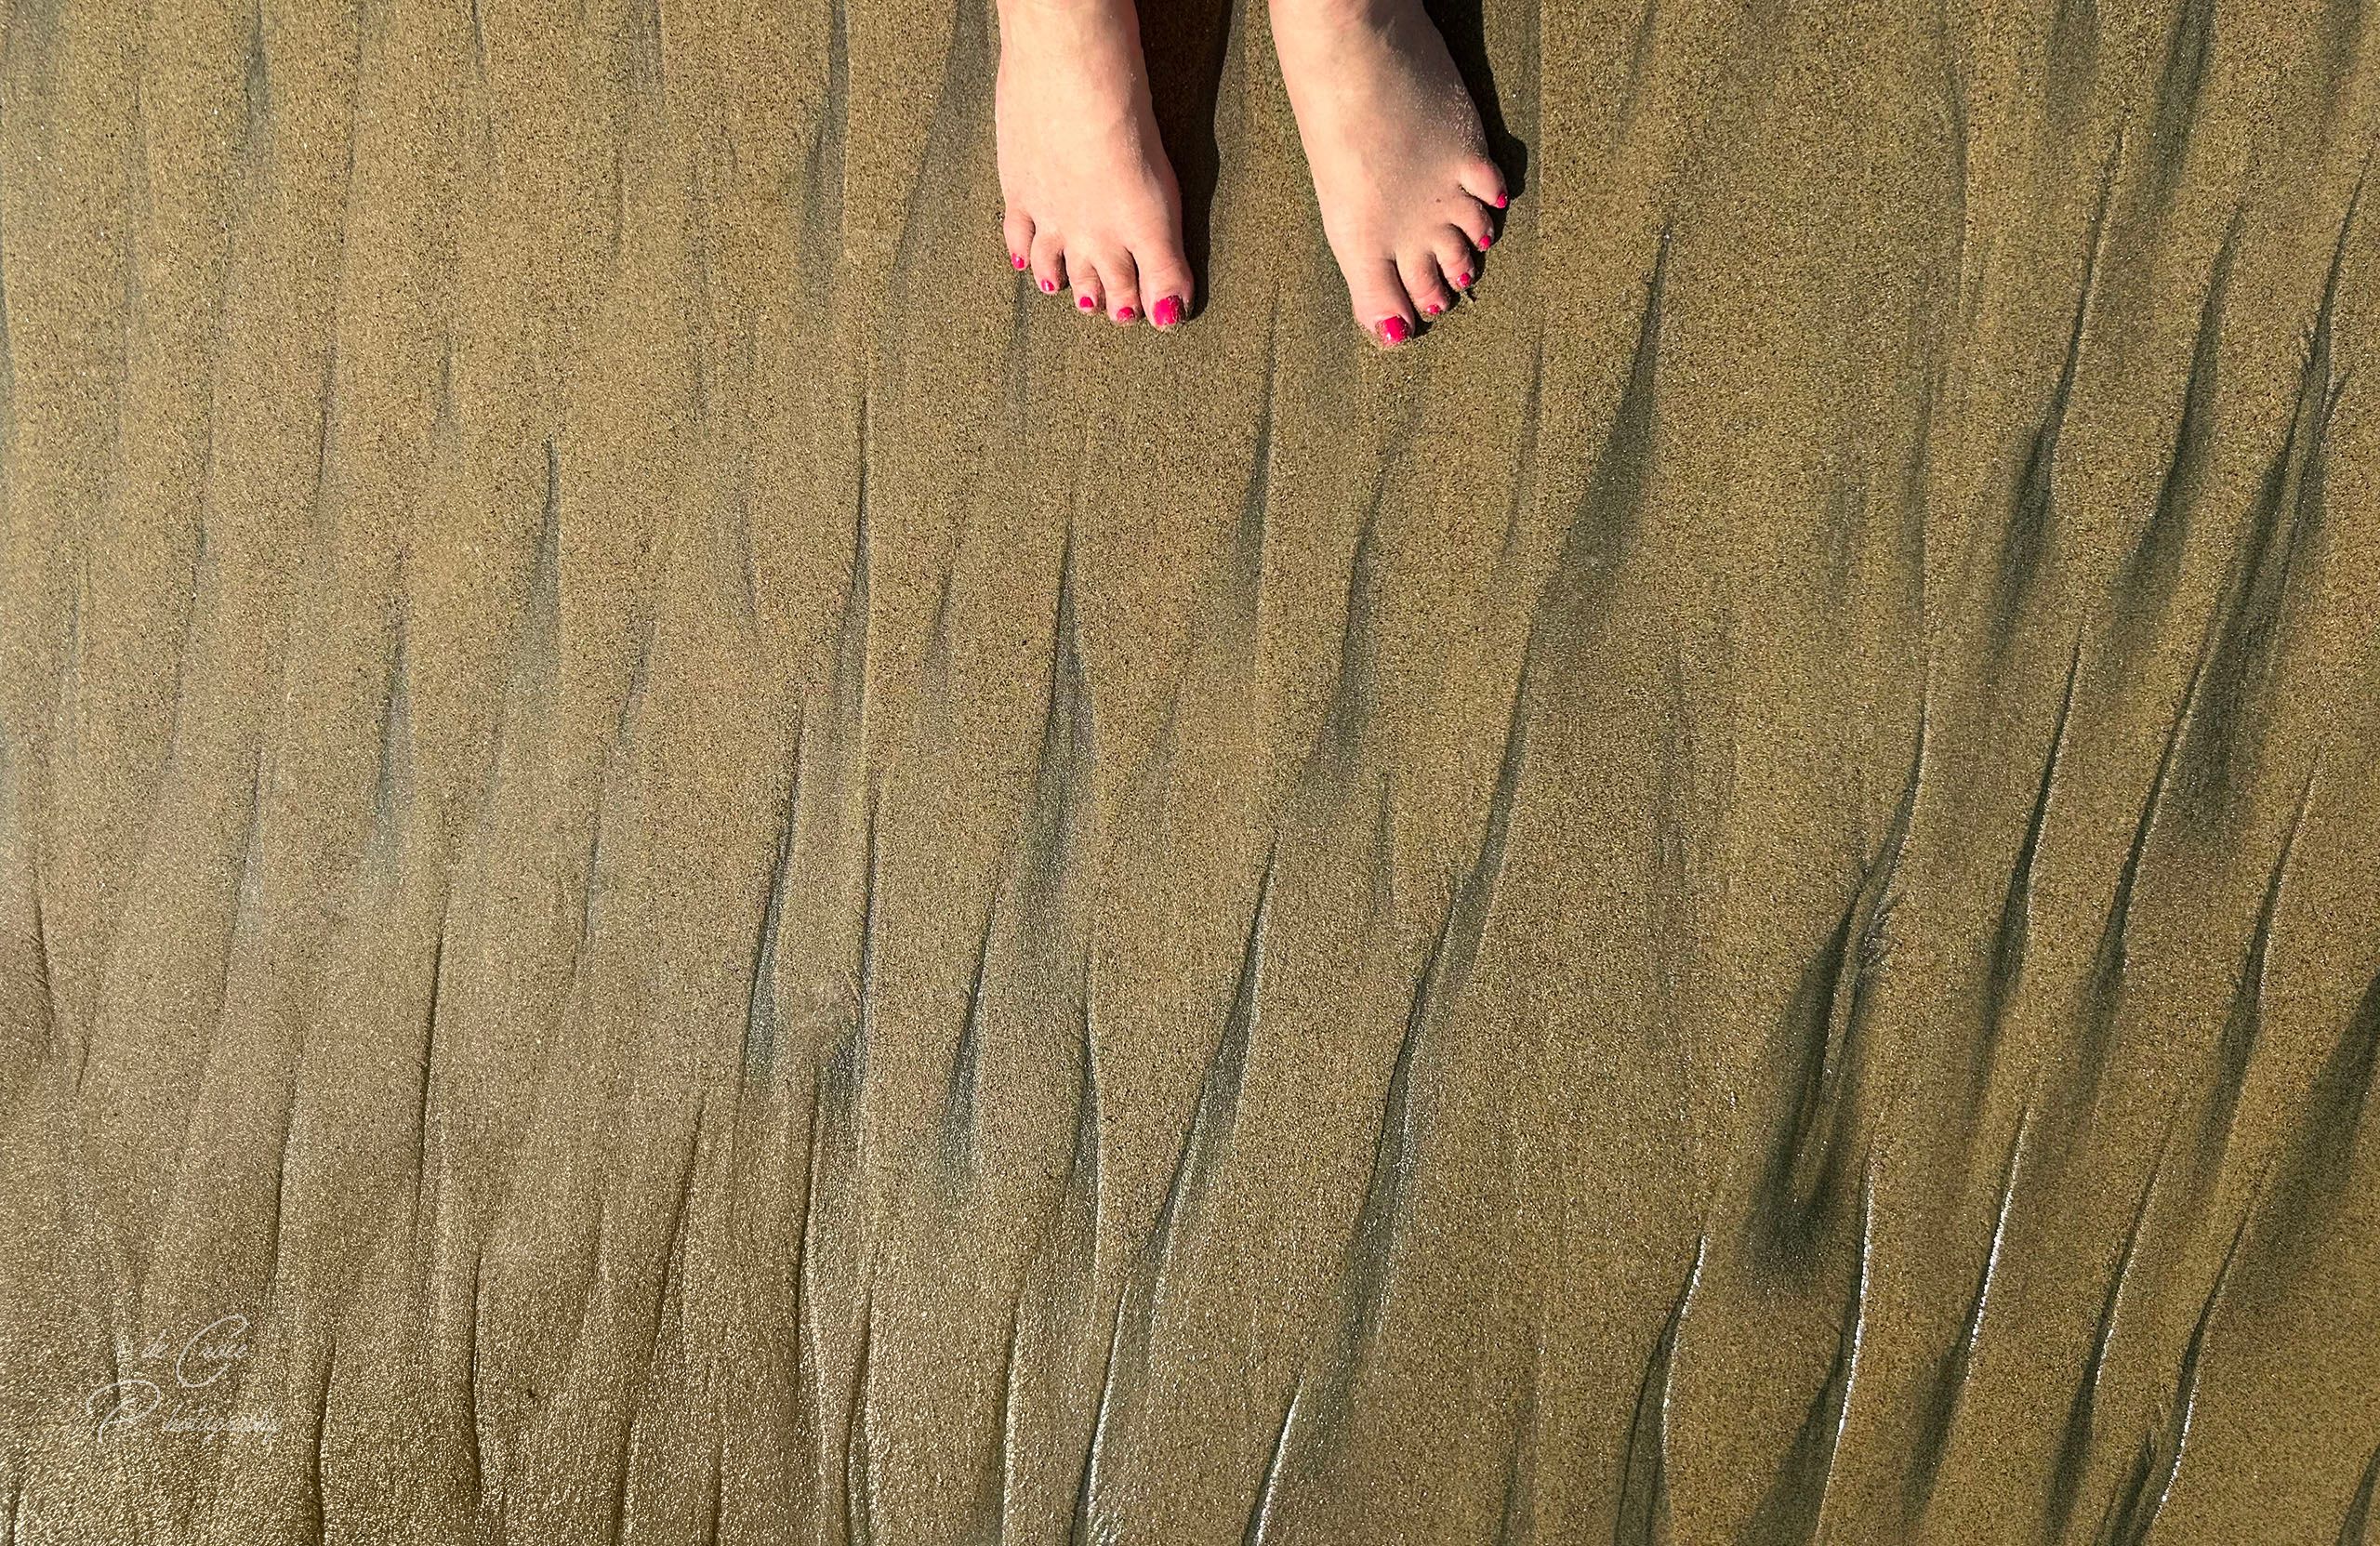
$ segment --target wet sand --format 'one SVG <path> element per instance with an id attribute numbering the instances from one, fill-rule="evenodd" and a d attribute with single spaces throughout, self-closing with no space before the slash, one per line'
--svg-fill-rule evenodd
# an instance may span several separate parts
<path id="1" fill-rule="evenodd" d="M 1523 186 L 1474 302 L 1386 357 L 1347 323 L 1260 17 L 1152 5 L 1166 113 L 1203 246 L 1200 315 L 1174 337 L 1078 322 L 1001 265 L 989 128 L 990 27 L 977 0 L 15 3 L 0 29 L 0 1512 L 10 1544 L 95 1541 L 2358 1542 L 2380 1538 L 2380 414 L 2373 410 L 2375 13 L 2356 4 L 1489 4 L 1451 26 Z"/>

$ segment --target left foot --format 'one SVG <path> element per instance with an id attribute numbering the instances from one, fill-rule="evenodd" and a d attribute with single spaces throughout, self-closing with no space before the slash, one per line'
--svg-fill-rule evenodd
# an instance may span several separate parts
<path id="1" fill-rule="evenodd" d="M 999 0 L 1000 56 L 996 85 L 996 140 L 1010 261 L 1018 270 L 1032 268 L 1036 284 L 1046 295 L 1069 287 L 1079 311 L 1128 324 L 1144 313 L 1160 329 L 1183 321 L 1194 288 L 1183 248 L 1178 188 L 1154 118 L 1132 0 Z"/>
<path id="2" fill-rule="evenodd" d="M 1276 51 L 1316 189 L 1326 236 L 1346 280 L 1356 324 L 1384 348 L 1412 337 L 1422 316 L 1440 315 L 1472 284 L 1494 232 L 1493 211 L 1507 204 L 1506 183 L 1488 152 L 1479 116 L 1440 34 L 1418 0 L 1271 0 Z"/>

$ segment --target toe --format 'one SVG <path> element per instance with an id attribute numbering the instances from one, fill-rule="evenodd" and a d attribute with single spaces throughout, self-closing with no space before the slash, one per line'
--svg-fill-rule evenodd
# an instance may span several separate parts
<path id="1" fill-rule="evenodd" d="M 1446 283 L 1456 292 L 1468 292 L 1474 281 L 1476 259 L 1473 244 L 1463 231 L 1450 225 L 1437 232 L 1432 241 L 1432 253 Z"/>
<path id="2" fill-rule="evenodd" d="M 1508 188 L 1501 169 L 1490 160 L 1481 157 L 1464 164 L 1458 172 L 1458 180 L 1466 192 L 1486 204 L 1499 209 L 1505 208 L 1509 202 Z"/>
<path id="3" fill-rule="evenodd" d="M 1189 267 L 1177 246 L 1136 248 L 1133 253 L 1138 288 L 1146 313 L 1154 324 L 1161 329 L 1172 327 L 1185 318 L 1196 289 Z"/>
<path id="4" fill-rule="evenodd" d="M 1140 319 L 1144 313 L 1142 294 L 1138 286 L 1136 266 L 1130 253 L 1120 250 L 1111 255 L 1103 254 L 1098 264 L 1104 290 L 1104 307 L 1111 321 L 1120 324 L 1128 324 Z"/>
<path id="5" fill-rule="evenodd" d="M 1085 315 L 1094 315 L 1104 308 L 1104 278 L 1093 260 L 1088 255 L 1069 252 L 1067 261 L 1074 304 L 1078 311 Z"/>
<path id="6" fill-rule="evenodd" d="M 1053 295 L 1067 282 L 1064 245 L 1055 235 L 1046 231 L 1038 231 L 1035 235 L 1030 253 L 1030 262 L 1037 286 L 1043 294 Z"/>
<path id="7" fill-rule="evenodd" d="M 1454 304 L 1454 297 L 1441 274 L 1436 256 L 1429 247 L 1414 247 L 1399 257 L 1397 271 L 1408 296 L 1424 317 L 1440 316 Z"/>
<path id="8" fill-rule="evenodd" d="M 1013 270 L 1022 271 L 1029 266 L 1034 236 L 1034 225 L 1030 218 L 1012 207 L 1005 215 L 1003 220 L 1003 238 Z"/>
<path id="9" fill-rule="evenodd" d="M 1449 217 L 1455 234 L 1471 248 L 1483 253 L 1493 244 L 1495 226 L 1493 214 L 1488 205 L 1470 196 L 1456 201 L 1460 205 Z"/>
<path id="10" fill-rule="evenodd" d="M 1348 276 L 1352 307 L 1355 321 L 1377 344 L 1390 348 L 1413 335 L 1415 316 L 1395 263 L 1383 257 L 1349 270 Z"/>

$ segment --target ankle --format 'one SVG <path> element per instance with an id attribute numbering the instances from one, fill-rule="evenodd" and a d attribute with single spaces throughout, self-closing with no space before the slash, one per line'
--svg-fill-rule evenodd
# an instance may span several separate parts
<path id="1" fill-rule="evenodd" d="M 1130 74 L 1141 73 L 1138 19 L 1133 0 L 996 0 L 1003 44 L 1011 33 L 1034 39 L 1036 49 L 1062 57 L 1108 58 L 1120 47 L 1129 58 Z"/>
<path id="2" fill-rule="evenodd" d="M 1412 7 L 1412 0 L 1269 0 L 1269 10 L 1276 32 L 1286 27 L 1294 30 L 1385 29 Z"/>
<path id="3" fill-rule="evenodd" d="M 998 11 L 1003 20 L 1020 16 L 1053 19 L 1095 19 L 1117 14 L 1136 20 L 1132 0 L 996 0 Z"/>

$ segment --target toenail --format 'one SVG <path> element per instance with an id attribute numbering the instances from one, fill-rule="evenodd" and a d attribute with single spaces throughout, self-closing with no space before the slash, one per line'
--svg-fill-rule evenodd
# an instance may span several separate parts
<path id="1" fill-rule="evenodd" d="M 1454 284 L 1459 289 L 1468 289 L 1473 283 L 1473 274 L 1465 272 L 1455 276 Z"/>
<path id="2" fill-rule="evenodd" d="M 1409 327 L 1402 317 L 1393 316 L 1383 319 L 1379 324 L 1379 333 L 1386 344 L 1395 345 L 1405 341 L 1409 336 Z"/>
<path id="3" fill-rule="evenodd" d="M 1057 288 L 1055 282 L 1047 278 L 1040 281 L 1039 286 L 1044 294 L 1054 294 Z"/>
<path id="4" fill-rule="evenodd" d="M 1494 201 L 1495 206 L 1500 209 L 1507 207 L 1508 196 L 1501 192 Z"/>
<path id="5" fill-rule="evenodd" d="M 1169 296 L 1160 298 L 1153 307 L 1152 321 L 1157 327 L 1169 328 L 1179 324 L 1183 316 L 1183 304 L 1179 298 Z"/>
<path id="6" fill-rule="evenodd" d="M 1434 317 L 1441 314 L 1443 311 L 1442 307 L 1433 301 L 1423 307 L 1424 315 Z"/>
<path id="7" fill-rule="evenodd" d="M 1025 257 L 1012 255 L 1012 265 L 1014 269 L 1021 271 L 1028 266 L 1028 260 Z"/>
<path id="8" fill-rule="evenodd" d="M 1478 243 L 1479 249 L 1484 252 L 1491 246 L 1494 239 L 1492 231 L 1482 236 Z"/>
<path id="9" fill-rule="evenodd" d="M 1133 321 L 1137 315 L 1135 309 L 1129 305 L 1118 307 L 1116 316 L 1117 321 L 1128 323 Z"/>
<path id="10" fill-rule="evenodd" d="M 1079 309 L 1087 311 L 1094 309 L 1094 302 L 1091 297 L 1086 295 L 1078 297 L 1078 304 Z"/>

